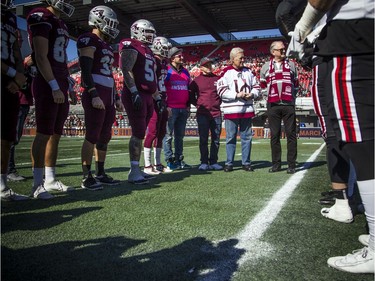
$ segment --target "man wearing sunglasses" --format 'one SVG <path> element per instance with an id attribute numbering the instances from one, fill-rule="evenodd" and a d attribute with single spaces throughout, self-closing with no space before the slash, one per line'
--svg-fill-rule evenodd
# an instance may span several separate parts
<path id="1" fill-rule="evenodd" d="M 288 166 L 287 173 L 291 174 L 295 173 L 295 169 L 297 153 L 296 122 L 295 101 L 298 84 L 298 74 L 295 64 L 287 59 L 285 44 L 281 41 L 274 41 L 270 47 L 271 59 L 263 65 L 260 75 L 261 88 L 266 91 L 268 96 L 267 103 L 267 112 L 271 134 L 271 142 L 272 166 L 269 170 L 270 174 L 281 170 L 281 145 L 280 141 L 281 129 L 281 123 L 283 120 L 285 127 L 285 131 L 287 138 L 287 160 Z"/>

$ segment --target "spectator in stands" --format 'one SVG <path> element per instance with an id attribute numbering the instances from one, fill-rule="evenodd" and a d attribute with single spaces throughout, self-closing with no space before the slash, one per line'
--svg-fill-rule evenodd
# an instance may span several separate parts
<path id="1" fill-rule="evenodd" d="M 120 98 L 115 93 L 115 82 L 113 76 L 111 64 L 114 60 L 113 50 L 109 43 L 119 35 L 117 15 L 112 9 L 106 6 L 95 6 L 89 13 L 89 19 L 88 24 L 92 27 L 92 31 L 79 36 L 77 40 L 77 47 L 79 55 L 79 60 L 82 72 L 82 79 L 85 90 L 82 95 L 82 103 L 85 113 L 86 133 L 81 152 L 83 177 L 81 187 L 90 190 L 97 190 L 103 188 L 102 184 L 109 185 L 115 185 L 121 182 L 118 180 L 114 180 L 111 176 L 107 175 L 104 168 L 108 146 L 112 135 L 112 125 L 115 118 L 116 110 L 120 111 L 124 111 L 124 107 Z M 95 179 L 91 174 L 91 163 L 95 151 L 96 168 Z"/>
<path id="2" fill-rule="evenodd" d="M 18 93 L 20 106 L 18 116 L 17 128 L 17 133 L 15 142 L 11 146 L 10 151 L 8 171 L 7 179 L 11 181 L 21 181 L 26 180 L 26 178 L 18 174 L 16 167 L 15 158 L 15 149 L 21 138 L 23 133 L 23 130 L 26 118 L 31 106 L 33 105 L 33 99 L 31 91 L 31 85 L 32 79 L 35 74 L 36 68 L 33 64 L 31 54 L 24 59 L 25 76 L 26 78 L 26 83 Z"/>
<path id="3" fill-rule="evenodd" d="M 260 80 L 262 89 L 266 89 L 267 97 L 268 95 L 267 112 L 271 133 L 271 140 L 272 166 L 268 172 L 276 172 L 281 170 L 281 145 L 280 140 L 282 128 L 282 121 L 284 122 L 287 139 L 287 158 L 288 166 L 287 173 L 291 174 L 295 173 L 297 153 L 296 122 L 295 101 L 298 86 L 298 74 L 295 64 L 286 58 L 286 49 L 283 41 L 274 41 L 270 47 L 270 52 L 272 56 L 269 62 L 266 62 L 263 66 L 260 73 Z"/>
<path id="4" fill-rule="evenodd" d="M 32 156 L 34 183 L 32 190 L 32 197 L 40 199 L 49 199 L 54 197 L 47 191 L 67 191 L 72 189 L 56 179 L 56 165 L 58 153 L 58 146 L 63 130 L 63 126 L 69 112 L 68 90 L 69 84 L 69 73 L 66 56 L 69 37 L 68 30 L 63 20 L 59 17 L 63 14 L 70 16 L 74 13 L 74 8 L 70 3 L 58 1 L 47 1 L 47 8 L 41 7 L 37 7 L 30 12 L 27 18 L 27 23 L 29 35 L 29 40 L 37 68 L 39 73 L 33 78 L 32 91 L 35 101 L 35 107 L 37 127 L 37 132 L 32 145 Z M 43 170 L 45 170 L 45 179 L 43 183 Z"/>
<path id="5" fill-rule="evenodd" d="M 189 88 L 190 99 L 192 104 L 196 106 L 197 110 L 196 115 L 198 127 L 199 137 L 200 158 L 201 164 L 198 169 L 204 171 L 209 169 L 216 170 L 221 170 L 224 168 L 217 163 L 220 143 L 220 138 L 222 126 L 222 120 L 220 107 L 221 103 L 221 99 L 217 93 L 216 85 L 219 77 L 212 73 L 212 60 L 206 57 L 203 57 L 200 62 L 200 68 L 201 74 L 190 83 Z M 211 135 L 211 140 L 210 151 L 209 153 L 208 144 L 209 134 Z"/>
<path id="6" fill-rule="evenodd" d="M 313 63 L 315 77 L 313 87 L 326 98 L 328 110 L 336 137 L 342 148 L 348 155 L 355 168 L 358 186 L 365 211 L 370 233 L 369 239 L 363 239 L 362 234 L 359 238 L 360 242 L 366 246 L 362 249 L 345 256 L 332 257 L 327 260 L 328 265 L 339 270 L 354 273 L 374 273 L 375 227 L 374 190 L 374 16 L 373 1 L 369 0 L 359 1 L 309 0 L 301 18 L 295 27 L 290 47 L 290 52 L 302 57 L 304 53 L 303 44 L 312 31 L 316 23 L 326 15 L 324 28 L 315 43 L 314 53 L 316 57 Z"/>
<path id="7" fill-rule="evenodd" d="M 257 83 L 256 78 L 248 68 L 244 67 L 244 62 L 245 58 L 243 49 L 235 47 L 230 52 L 231 65 L 224 69 L 222 77 L 217 81 L 217 91 L 222 100 L 222 108 L 224 113 L 226 136 L 226 150 L 227 158 L 225 164 L 224 171 L 229 172 L 233 171 L 234 160 L 235 154 L 238 128 L 239 126 L 242 152 L 242 169 L 246 171 L 254 171 L 250 159 L 252 143 L 252 119 L 255 115 L 254 111 L 253 102 L 260 94 L 260 88 Z"/>
<path id="8" fill-rule="evenodd" d="M 142 140 L 144 139 L 147 127 L 154 111 L 154 101 L 160 97 L 157 86 L 158 80 L 155 73 L 156 65 L 152 51 L 149 46 L 152 45 L 156 32 L 152 23 L 145 19 L 141 19 L 133 23 L 130 30 L 131 38 L 122 39 L 119 46 L 120 62 L 124 79 L 124 86 L 122 95 L 122 99 L 128 116 L 130 125 L 132 129 L 132 135 L 129 142 L 129 151 L 131 168 L 128 177 L 128 182 L 135 184 L 145 184 L 149 183 L 148 179 L 153 178 L 153 175 L 149 175 L 141 171 L 139 163 L 141 155 L 142 145 Z"/>
<path id="9" fill-rule="evenodd" d="M 16 129 L 19 111 L 19 99 L 17 93 L 25 83 L 26 79 L 22 70 L 23 69 L 20 48 L 18 40 L 11 40 L 12 38 L 16 39 L 18 35 L 17 19 L 15 14 L 10 11 L 13 5 L 13 1 L 5 1 L 1 0 L 1 22 L 2 36 L 1 47 L 2 51 L 1 62 L 1 170 L 0 195 L 2 200 L 7 200 L 18 201 L 27 199 L 29 197 L 15 193 L 12 189 L 7 186 L 7 175 L 8 169 L 10 148 L 17 138 L 17 133 Z"/>
<path id="10" fill-rule="evenodd" d="M 166 92 L 167 97 L 166 99 L 169 116 L 167 124 L 167 131 L 163 143 L 164 152 L 168 167 L 172 170 L 179 168 L 183 169 L 186 168 L 190 168 L 192 167 L 184 162 L 183 147 L 183 139 L 185 135 L 185 131 L 186 125 L 190 112 L 189 95 L 188 88 L 190 81 L 190 75 L 187 69 L 183 67 L 184 59 L 182 52 L 182 50 L 175 47 L 172 47 L 169 52 L 170 59 L 170 63 L 168 66 L 167 76 L 165 80 Z M 174 147 L 175 151 L 173 154 L 172 145 L 172 141 L 174 135 Z"/>
<path id="11" fill-rule="evenodd" d="M 166 133 L 166 126 L 168 118 L 168 112 L 165 105 L 166 93 L 166 88 L 164 84 L 164 81 L 167 75 L 169 50 L 172 46 L 166 37 L 156 37 L 153 42 L 151 49 L 153 51 L 157 66 L 156 73 L 158 81 L 158 88 L 160 95 L 157 100 L 154 101 L 154 109 L 153 114 L 148 124 L 148 128 L 144 143 L 144 161 L 145 163 L 144 172 L 150 175 L 157 175 L 163 172 L 167 172 L 172 171 L 162 165 L 161 160 L 161 154 L 163 142 L 163 139 Z M 153 145 L 154 147 L 154 160 L 155 165 L 152 165 L 151 158 L 151 151 Z"/>

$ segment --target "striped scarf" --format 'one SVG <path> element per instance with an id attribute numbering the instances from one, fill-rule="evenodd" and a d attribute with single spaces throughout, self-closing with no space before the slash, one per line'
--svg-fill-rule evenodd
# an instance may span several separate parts
<path id="1" fill-rule="evenodd" d="M 292 80 L 291 75 L 290 68 L 287 58 L 282 63 L 282 71 L 275 71 L 275 64 L 273 59 L 271 59 L 269 69 L 269 74 L 266 80 L 270 86 L 268 96 L 268 103 L 276 103 L 282 101 L 289 102 L 293 101 L 293 91 Z"/>

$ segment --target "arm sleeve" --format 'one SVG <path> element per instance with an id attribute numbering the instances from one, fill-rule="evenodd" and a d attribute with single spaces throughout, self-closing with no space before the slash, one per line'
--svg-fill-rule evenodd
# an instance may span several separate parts
<path id="1" fill-rule="evenodd" d="M 92 76 L 92 72 L 91 74 L 93 63 L 93 59 L 89 57 L 85 56 L 81 56 L 80 58 L 79 56 L 79 61 L 81 69 L 82 86 L 88 90 L 94 87 L 95 87 L 95 85 Z"/>

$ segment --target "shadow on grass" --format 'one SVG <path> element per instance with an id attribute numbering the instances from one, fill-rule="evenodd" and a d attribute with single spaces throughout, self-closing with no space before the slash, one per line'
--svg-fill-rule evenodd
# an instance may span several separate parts
<path id="1" fill-rule="evenodd" d="M 72 220 L 76 218 L 89 212 L 96 211 L 102 209 L 101 207 L 88 207 L 86 208 L 79 208 L 66 210 L 45 212 L 15 214 L 3 216 L 1 220 L 1 232 L 2 234 L 13 231 L 22 230 L 36 230 L 47 229 Z"/>
<path id="2" fill-rule="evenodd" d="M 54 206 L 63 205 L 71 203 L 80 202 L 99 202 L 103 200 L 124 196 L 131 194 L 132 191 L 137 190 L 143 190 L 161 187 L 152 183 L 145 185 L 139 186 L 130 184 L 124 181 L 118 185 L 112 186 L 104 186 L 104 190 L 99 190 L 93 191 L 81 188 L 77 188 L 72 191 L 65 193 L 53 193 L 55 198 L 47 200 L 33 199 L 24 201 L 10 202 L 1 202 L 1 208 L 2 218 L 4 218 L 4 214 L 17 212 L 18 213 L 24 212 L 32 210 L 38 210 L 48 208 Z"/>
<path id="3" fill-rule="evenodd" d="M 213 280 L 222 281 L 230 279 L 232 275 L 237 269 L 237 262 L 244 251 L 233 247 L 239 242 L 234 239 L 228 240 L 214 244 L 201 236 L 187 240 L 176 246 L 145 254 L 127 256 L 126 252 L 132 248 L 146 242 L 146 240 L 132 239 L 118 236 L 80 241 L 69 241 L 24 249 L 12 249 L 2 246 L 2 280 L 13 281 L 52 280 L 50 281 L 72 280 L 109 281 L 113 280 L 120 281 L 146 281 L 150 280 L 156 281 Z M 227 261 L 224 266 L 218 267 L 218 265 L 223 265 L 223 260 Z"/>

